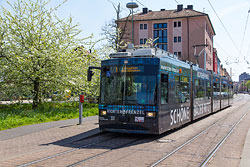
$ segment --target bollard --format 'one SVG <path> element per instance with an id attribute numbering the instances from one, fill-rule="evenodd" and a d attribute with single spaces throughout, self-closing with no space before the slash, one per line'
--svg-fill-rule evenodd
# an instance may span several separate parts
<path id="1" fill-rule="evenodd" d="M 82 103 L 84 102 L 84 95 L 79 95 L 79 125 L 83 124 L 82 123 L 82 117 L 83 111 L 83 107 Z"/>

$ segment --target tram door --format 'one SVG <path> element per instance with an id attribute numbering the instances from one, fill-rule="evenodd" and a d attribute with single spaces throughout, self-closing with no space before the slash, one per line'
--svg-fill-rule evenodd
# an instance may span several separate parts
<path id="1" fill-rule="evenodd" d="M 158 119 L 159 125 L 159 130 L 160 132 L 165 131 L 168 129 L 169 129 L 170 118 L 169 115 L 169 81 L 169 77 L 167 73 L 161 73 L 160 88 L 160 99 L 159 101 L 161 110 L 160 108 L 159 113 L 159 121 Z"/>

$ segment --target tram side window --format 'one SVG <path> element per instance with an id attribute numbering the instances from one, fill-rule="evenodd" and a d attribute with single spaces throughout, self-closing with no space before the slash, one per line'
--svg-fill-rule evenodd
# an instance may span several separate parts
<path id="1" fill-rule="evenodd" d="M 184 76 L 178 77 L 180 76 L 176 76 L 175 78 L 176 94 L 177 103 L 184 103 L 189 101 L 190 100 L 189 95 L 189 78 Z"/>
<path id="2" fill-rule="evenodd" d="M 175 76 L 175 95 L 176 103 L 180 103 L 180 99 L 179 101 L 180 97 L 179 99 L 180 85 L 180 77 L 179 76 Z"/>
<path id="3" fill-rule="evenodd" d="M 228 94 L 227 85 L 223 84 L 222 87 L 222 92 L 221 93 L 222 97 L 226 97 Z"/>
<path id="4" fill-rule="evenodd" d="M 225 87 L 225 85 L 223 83 L 221 86 L 221 96 L 224 97 Z"/>
<path id="5" fill-rule="evenodd" d="M 233 90 L 233 86 L 229 86 L 229 96 L 230 98 L 233 97 L 233 93 L 234 95 Z"/>
<path id="6" fill-rule="evenodd" d="M 215 98 L 219 97 L 220 93 L 220 91 L 219 84 L 217 83 L 213 83 L 213 92 L 214 98 Z"/>
<path id="7" fill-rule="evenodd" d="M 188 77 L 182 76 L 180 82 L 181 97 L 181 102 L 188 102 L 190 100 L 189 95 L 189 89 L 190 91 L 189 84 L 189 79 Z"/>
<path id="8" fill-rule="evenodd" d="M 168 75 L 164 74 L 161 74 L 161 104 L 167 104 L 168 102 Z"/>
<path id="9" fill-rule="evenodd" d="M 207 81 L 206 84 L 206 98 L 210 99 L 211 95 L 211 86 L 210 81 Z"/>
<path id="10" fill-rule="evenodd" d="M 226 85 L 226 94 L 228 97 L 230 93 L 229 92 L 229 85 Z"/>
<path id="11" fill-rule="evenodd" d="M 195 79 L 195 98 L 203 98 L 206 92 L 204 83 L 205 83 L 203 80 Z"/>

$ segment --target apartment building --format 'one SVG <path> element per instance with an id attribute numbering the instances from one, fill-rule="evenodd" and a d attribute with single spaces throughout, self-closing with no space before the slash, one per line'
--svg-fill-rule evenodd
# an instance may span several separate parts
<path id="1" fill-rule="evenodd" d="M 217 49 L 215 48 L 213 48 L 213 72 L 216 74 L 220 74 L 220 59 L 218 57 L 217 53 Z"/>
<path id="2" fill-rule="evenodd" d="M 243 73 L 239 75 L 239 82 L 243 81 L 244 80 L 249 80 L 250 79 L 250 75 L 248 73 L 244 72 Z"/>
<path id="3" fill-rule="evenodd" d="M 174 54 L 178 56 L 179 60 L 188 61 L 199 64 L 200 67 L 209 70 L 213 70 L 213 39 L 215 32 L 208 14 L 197 11 L 194 10 L 192 5 L 188 5 L 187 8 L 183 8 L 183 5 L 177 5 L 177 9 L 169 10 L 162 9 L 159 11 L 153 11 L 143 7 L 143 11 L 139 13 L 133 15 L 134 33 L 134 45 L 136 46 L 145 44 L 148 38 L 155 39 L 154 43 L 160 48 Z M 129 16 L 116 21 L 118 25 L 125 35 L 121 38 L 126 42 L 132 43 L 132 16 Z M 197 59 L 194 55 L 195 50 L 196 48 L 196 54 L 198 57 Z M 203 45 L 207 45 L 206 47 Z"/>

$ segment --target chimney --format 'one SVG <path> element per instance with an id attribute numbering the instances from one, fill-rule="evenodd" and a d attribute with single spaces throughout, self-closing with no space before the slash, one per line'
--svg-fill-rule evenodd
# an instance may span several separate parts
<path id="1" fill-rule="evenodd" d="M 142 14 L 147 14 L 148 12 L 148 8 L 143 8 L 143 10 Z"/>
<path id="2" fill-rule="evenodd" d="M 183 10 L 183 5 L 177 5 L 177 12 L 179 12 Z"/>
<path id="3" fill-rule="evenodd" d="M 165 11 L 165 9 L 161 9 L 160 11 Z"/>
<path id="4" fill-rule="evenodd" d="M 193 5 L 187 5 L 187 9 L 193 10 Z"/>

